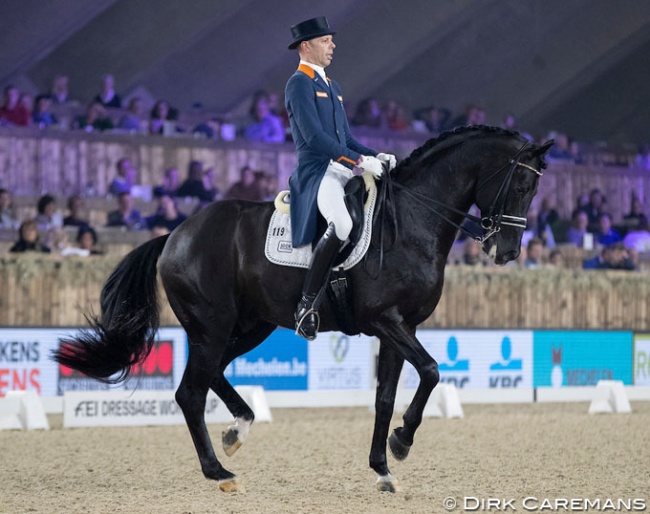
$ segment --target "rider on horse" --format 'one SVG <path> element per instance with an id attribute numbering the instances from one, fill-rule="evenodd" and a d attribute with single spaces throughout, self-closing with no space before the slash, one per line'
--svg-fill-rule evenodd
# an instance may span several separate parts
<path id="1" fill-rule="evenodd" d="M 390 171 L 397 163 L 394 155 L 379 153 L 361 144 L 351 136 L 339 85 L 326 77 L 324 68 L 331 63 L 335 45 L 332 39 L 333 33 L 325 17 L 317 17 L 294 25 L 291 29 L 293 39 L 288 49 L 297 49 L 300 57 L 299 67 L 286 84 L 285 101 L 297 154 L 297 165 L 290 178 L 292 245 L 296 247 L 312 243 L 316 237 L 318 211 L 324 218 L 329 226 L 315 248 L 295 315 L 297 334 L 313 341 L 318 330 L 318 299 L 337 255 L 352 230 L 352 221 L 344 202 L 344 186 L 352 176 L 355 166 L 370 173 L 378 180 L 384 171 L 383 162 L 387 163 Z"/>

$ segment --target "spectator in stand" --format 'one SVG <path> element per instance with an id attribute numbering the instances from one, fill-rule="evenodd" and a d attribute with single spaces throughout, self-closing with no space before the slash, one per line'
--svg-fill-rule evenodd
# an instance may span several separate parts
<path id="1" fill-rule="evenodd" d="M 215 116 L 208 120 L 198 123 L 192 130 L 193 134 L 201 135 L 208 139 L 221 140 L 221 132 L 223 121 L 221 118 Z"/>
<path id="2" fill-rule="evenodd" d="M 6 189 L 2 188 L 0 191 L 0 228 L 5 229 L 14 229 L 18 228 L 18 224 L 12 204 L 12 197 L 10 192 Z"/>
<path id="3" fill-rule="evenodd" d="M 158 195 L 158 205 L 156 213 L 146 219 L 147 225 L 150 229 L 157 226 L 164 226 L 171 232 L 183 222 L 187 219 L 187 216 L 179 212 L 177 208 L 176 203 L 169 191 L 159 191 Z"/>
<path id="4" fill-rule="evenodd" d="M 203 182 L 204 188 L 209 196 L 212 198 L 212 201 L 217 201 L 221 199 L 221 193 L 216 184 L 215 179 L 215 171 L 213 167 L 210 167 L 205 170 L 203 174 Z"/>
<path id="5" fill-rule="evenodd" d="M 584 211 L 587 213 L 588 219 L 588 227 L 590 232 L 594 232 L 598 231 L 600 215 L 604 212 L 606 201 L 599 188 L 593 188 L 589 195 L 589 203 L 584 207 Z"/>
<path id="6" fill-rule="evenodd" d="M 114 78 L 110 73 L 103 76 L 100 87 L 100 91 L 94 99 L 94 102 L 98 102 L 106 108 L 121 108 L 122 104 L 120 96 L 116 92 L 114 86 Z"/>
<path id="7" fill-rule="evenodd" d="M 570 149 L 569 139 L 567 135 L 559 132 L 550 132 L 548 139 L 554 139 L 555 142 L 547 154 L 547 160 L 552 161 L 556 161 L 573 162 L 574 158 L 571 154 Z"/>
<path id="8" fill-rule="evenodd" d="M 451 127 L 465 126 L 474 125 L 481 125 L 485 123 L 485 111 L 473 104 L 468 104 L 463 114 L 456 117 L 452 122 Z"/>
<path id="9" fill-rule="evenodd" d="M 50 90 L 50 95 L 54 104 L 64 104 L 68 103 L 73 102 L 69 97 L 69 80 L 68 76 L 63 75 L 59 74 L 54 77 L 51 89 Z"/>
<path id="10" fill-rule="evenodd" d="M 599 245 L 604 246 L 608 246 L 614 243 L 622 241 L 621 235 L 614 229 L 612 227 L 611 216 L 607 213 L 601 213 L 598 219 L 598 227 L 595 232 L 594 236 Z"/>
<path id="11" fill-rule="evenodd" d="M 249 166 L 245 166 L 240 169 L 240 180 L 232 185 L 226 194 L 225 199 L 229 200 L 233 199 L 255 201 L 263 201 L 263 192 L 260 186 L 260 182 L 256 179 L 254 170 Z"/>
<path id="12" fill-rule="evenodd" d="M 483 262 L 481 257 L 482 253 L 481 245 L 472 239 L 466 239 L 463 245 L 463 253 L 461 258 L 455 263 L 460 265 L 473 266 L 485 265 L 485 262 Z"/>
<path id="13" fill-rule="evenodd" d="M 49 95 L 38 95 L 35 100 L 35 107 L 32 113 L 32 120 L 40 129 L 48 126 L 55 125 L 59 122 L 52 111 L 52 97 Z"/>
<path id="14" fill-rule="evenodd" d="M 117 195 L 116 199 L 117 205 L 117 209 L 108 213 L 108 218 L 107 227 L 125 227 L 129 230 L 143 230 L 147 228 L 147 223 L 139 211 L 133 207 L 133 200 L 129 192 L 122 192 Z"/>
<path id="15" fill-rule="evenodd" d="M 91 227 L 86 225 L 84 226 L 80 226 L 77 235 L 76 240 L 79 248 L 84 251 L 88 252 L 89 255 L 102 255 L 103 253 L 101 250 L 97 249 L 98 239 L 96 231 Z"/>
<path id="16" fill-rule="evenodd" d="M 500 126 L 504 129 L 507 130 L 520 132 L 521 135 L 530 141 L 535 141 L 532 135 L 528 133 L 521 131 L 518 127 L 515 115 L 511 112 L 507 112 L 504 116 Z"/>
<path id="17" fill-rule="evenodd" d="M 116 175 L 109 185 L 108 189 L 108 193 L 114 196 L 126 192 L 130 193 L 132 187 L 136 182 L 137 171 L 129 158 L 124 157 L 119 159 L 116 165 L 117 174 Z"/>
<path id="18" fill-rule="evenodd" d="M 389 100 L 386 104 L 383 115 L 386 119 L 387 129 L 394 131 L 403 131 L 409 128 L 410 124 L 405 111 L 403 107 L 394 100 Z"/>
<path id="19" fill-rule="evenodd" d="M 379 128 L 383 128 L 385 125 L 381 110 L 378 101 L 373 97 L 363 99 L 358 105 L 355 115 L 351 121 L 351 125 L 362 127 Z"/>
<path id="20" fill-rule="evenodd" d="M 447 122 L 451 114 L 449 110 L 440 108 L 436 106 L 431 106 L 416 112 L 412 124 L 412 128 L 417 131 L 427 131 L 436 136 L 443 132 L 447 129 Z"/>
<path id="21" fill-rule="evenodd" d="M 272 174 L 264 174 L 265 179 L 264 182 L 264 186 L 262 189 L 263 197 L 263 201 L 274 201 L 279 191 L 278 186 L 278 179 L 276 175 Z"/>
<path id="22" fill-rule="evenodd" d="M 629 249 L 633 249 L 639 252 L 650 252 L 650 233 L 648 220 L 645 218 L 640 219 L 639 223 L 632 231 L 628 232 L 623 241 L 624 245 Z"/>
<path id="23" fill-rule="evenodd" d="M 532 238 L 527 245 L 526 258 L 524 262 L 524 267 L 528 269 L 540 269 L 543 265 L 542 259 L 543 251 L 543 243 L 541 239 L 537 238 Z"/>
<path id="24" fill-rule="evenodd" d="M 537 218 L 538 237 L 545 239 L 544 234 L 547 234 L 549 230 L 552 233 L 553 226 L 559 219 L 559 215 L 556 209 L 552 205 L 552 201 L 550 197 L 547 196 L 542 199 L 539 212 Z"/>
<path id="25" fill-rule="evenodd" d="M 176 197 L 190 197 L 197 198 L 202 205 L 214 201 L 216 192 L 207 190 L 204 184 L 203 179 L 204 171 L 202 161 L 190 161 L 187 179 L 183 182 L 176 192 Z"/>
<path id="26" fill-rule="evenodd" d="M 79 195 L 71 195 L 68 200 L 68 204 L 69 215 L 63 219 L 63 227 L 67 226 L 80 227 L 89 225 L 88 221 L 85 216 L 85 200 Z"/>
<path id="27" fill-rule="evenodd" d="M 51 253 L 51 249 L 40 242 L 37 222 L 34 220 L 26 220 L 21 224 L 18 232 L 19 236 L 18 241 L 8 250 L 13 253 L 34 252 L 47 253 Z"/>
<path id="28" fill-rule="evenodd" d="M 172 196 L 176 196 L 177 189 L 178 189 L 180 184 L 180 180 L 178 170 L 176 167 L 171 167 L 166 169 L 163 176 L 162 183 L 159 185 L 154 187 L 153 192 L 154 196 L 157 197 L 164 192 L 169 192 Z"/>
<path id="29" fill-rule="evenodd" d="M 39 230 L 49 230 L 53 228 L 59 228 L 63 227 L 63 217 L 57 208 L 56 198 L 49 194 L 46 194 L 39 198 L 37 205 L 37 210 L 38 214 L 36 220 Z"/>
<path id="30" fill-rule="evenodd" d="M 587 212 L 580 210 L 575 210 L 573 216 L 571 226 L 567 233 L 567 241 L 579 247 L 584 247 L 584 238 L 588 231 L 588 221 Z"/>
<path id="31" fill-rule="evenodd" d="M 87 132 L 112 130 L 114 126 L 111 118 L 107 114 L 106 110 L 102 104 L 98 102 L 93 102 L 88 107 L 85 115 L 82 115 L 75 118 L 72 124 L 72 128 L 75 129 L 85 130 Z"/>
<path id="32" fill-rule="evenodd" d="M 30 124 L 31 116 L 31 111 L 27 109 L 21 101 L 20 91 L 14 85 L 8 85 L 4 91 L 4 102 L 0 110 L 0 125 L 28 126 Z"/>
<path id="33" fill-rule="evenodd" d="M 254 96 L 253 102 L 249 111 L 249 120 L 244 130 L 244 137 L 250 141 L 256 141 L 270 143 L 281 143 L 285 141 L 286 133 L 280 117 L 273 113 L 270 108 L 268 94 L 261 92 Z"/>
<path id="34" fill-rule="evenodd" d="M 166 135 L 169 131 L 174 132 L 176 129 L 170 105 L 166 100 L 158 100 L 154 105 L 150 113 L 149 126 L 149 133 L 151 134 Z"/>
<path id="35" fill-rule="evenodd" d="M 553 249 L 549 255 L 549 259 L 548 264 L 553 267 L 560 268 L 564 267 L 564 258 L 562 252 L 558 249 Z"/>
<path id="36" fill-rule="evenodd" d="M 118 124 L 119 129 L 127 130 L 133 132 L 140 132 L 143 126 L 147 122 L 144 118 L 144 101 L 139 97 L 136 96 L 131 98 L 128 105 L 127 111 L 121 118 Z"/>
<path id="37" fill-rule="evenodd" d="M 626 229 L 635 229 L 639 227 L 643 222 L 647 223 L 647 218 L 643 211 L 643 206 L 640 200 L 637 196 L 633 194 L 631 204 L 630 212 L 623 217 L 623 223 Z"/>
<path id="38" fill-rule="evenodd" d="M 569 153 L 574 164 L 585 164 L 586 161 L 584 155 L 582 154 L 582 150 L 580 144 L 576 141 L 571 141 L 569 144 Z"/>
<path id="39" fill-rule="evenodd" d="M 600 254 L 592 258 L 583 261 L 583 269 L 594 270 L 602 269 L 605 270 L 624 270 L 631 271 L 637 269 L 626 248 L 622 242 L 617 242 L 603 248 Z"/>

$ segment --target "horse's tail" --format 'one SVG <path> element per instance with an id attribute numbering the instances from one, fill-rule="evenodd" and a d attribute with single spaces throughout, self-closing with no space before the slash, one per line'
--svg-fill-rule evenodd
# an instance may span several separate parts
<path id="1" fill-rule="evenodd" d="M 118 383 L 128 378 L 133 365 L 144 361 L 149 354 L 159 325 L 159 308 L 157 296 L 157 262 L 169 235 L 151 240 L 132 251 L 118 264 L 102 288 L 100 300 L 101 308 L 101 318 L 85 315 L 91 329 L 82 330 L 76 337 L 62 339 L 58 350 L 53 352 L 53 357 L 58 363 L 77 370 L 90 377 L 106 383 Z"/>

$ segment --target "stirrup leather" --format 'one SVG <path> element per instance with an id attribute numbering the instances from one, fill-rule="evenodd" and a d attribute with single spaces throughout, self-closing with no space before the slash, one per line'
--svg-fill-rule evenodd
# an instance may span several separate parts
<path id="1" fill-rule="evenodd" d="M 296 318 L 296 327 L 295 334 L 308 340 L 311 341 L 315 339 L 320 327 L 320 317 L 318 311 L 311 307 L 300 314 L 300 319 Z M 313 335 L 305 333 L 302 327 L 303 322 L 311 315 L 315 316 L 315 323 L 316 327 Z"/>

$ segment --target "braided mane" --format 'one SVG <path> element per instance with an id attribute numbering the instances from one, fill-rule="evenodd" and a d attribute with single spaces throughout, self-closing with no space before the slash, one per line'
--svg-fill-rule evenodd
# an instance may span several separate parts
<path id="1" fill-rule="evenodd" d="M 469 126 L 460 126 L 448 131 L 441 133 L 438 137 L 432 138 L 411 153 L 401 164 L 403 167 L 407 168 L 412 164 L 421 160 L 424 156 L 428 156 L 440 151 L 451 147 L 463 141 L 450 138 L 458 136 L 466 136 L 473 137 L 488 134 L 499 134 L 514 137 L 523 138 L 518 132 L 505 129 L 498 127 L 483 125 L 471 125 Z"/>

